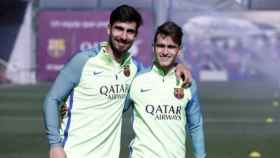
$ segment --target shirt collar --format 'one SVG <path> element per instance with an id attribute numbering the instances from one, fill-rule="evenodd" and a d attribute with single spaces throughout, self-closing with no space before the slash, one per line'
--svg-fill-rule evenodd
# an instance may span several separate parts
<path id="1" fill-rule="evenodd" d="M 110 53 L 108 53 L 106 47 L 110 46 L 109 45 L 108 42 L 101 42 L 100 45 L 101 46 L 100 53 L 101 57 L 103 60 L 104 61 L 109 64 L 117 64 L 121 66 L 122 67 L 126 65 L 129 65 L 131 61 L 132 57 L 132 56 L 129 52 L 125 52 L 121 58 L 121 63 L 118 63 Z"/>
<path id="2" fill-rule="evenodd" d="M 162 77 L 166 76 L 170 76 L 175 75 L 175 67 L 171 68 L 168 72 L 165 72 L 158 64 L 154 63 L 152 69 L 152 70 L 161 76 L 164 76 Z"/>

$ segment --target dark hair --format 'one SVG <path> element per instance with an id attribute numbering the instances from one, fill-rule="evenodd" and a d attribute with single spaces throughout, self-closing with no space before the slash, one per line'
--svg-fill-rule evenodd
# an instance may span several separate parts
<path id="1" fill-rule="evenodd" d="M 113 10 L 110 16 L 110 23 L 111 27 L 115 22 L 136 22 L 137 29 L 141 26 L 143 22 L 142 23 L 142 18 L 139 12 L 134 8 L 130 6 L 126 5 L 122 5 Z"/>
<path id="2" fill-rule="evenodd" d="M 164 35 L 165 36 L 170 36 L 173 41 L 180 46 L 181 46 L 183 33 L 181 27 L 176 24 L 176 23 L 169 21 L 166 22 L 158 27 L 155 34 L 154 39 L 154 44 L 155 44 L 157 40 L 157 36 L 160 34 Z"/>

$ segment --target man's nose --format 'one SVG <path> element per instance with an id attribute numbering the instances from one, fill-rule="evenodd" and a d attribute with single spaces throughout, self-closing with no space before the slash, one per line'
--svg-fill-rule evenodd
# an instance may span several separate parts
<path id="1" fill-rule="evenodd" d="M 127 32 L 125 31 L 124 30 L 121 34 L 121 38 L 122 40 L 126 40 L 127 38 Z"/>
<path id="2" fill-rule="evenodd" d="M 167 46 L 166 45 L 163 49 L 163 51 L 162 51 L 164 55 L 167 55 L 169 52 L 169 50 Z"/>
<path id="3" fill-rule="evenodd" d="M 162 51 L 161 55 L 162 53 L 162 56 L 167 56 L 168 54 L 168 50 L 166 46 Z"/>

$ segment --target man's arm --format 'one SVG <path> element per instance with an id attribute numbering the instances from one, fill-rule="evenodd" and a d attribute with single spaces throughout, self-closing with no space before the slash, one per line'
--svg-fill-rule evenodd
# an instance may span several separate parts
<path id="1" fill-rule="evenodd" d="M 54 146 L 56 147 L 52 147 L 49 153 L 49 158 L 67 158 L 66 154 L 63 148 L 64 147 L 58 146 Z"/>
<path id="2" fill-rule="evenodd" d="M 60 72 L 54 83 L 51 88 L 46 98 L 45 99 L 43 107 L 43 111 L 44 123 L 46 131 L 48 137 L 48 141 L 51 148 L 59 146 L 63 146 L 59 131 L 59 114 L 58 114 L 60 106 L 65 100 L 69 95 L 74 88 L 78 83 L 80 79 L 82 69 L 84 65 L 88 58 L 87 56 L 80 53 L 78 53 L 68 62 Z"/>
<path id="3" fill-rule="evenodd" d="M 183 82 L 182 85 L 182 87 L 189 86 L 187 87 L 191 86 L 192 80 L 192 76 L 190 66 L 186 61 L 184 55 L 184 53 L 182 52 L 180 53 L 179 54 L 177 58 L 177 63 L 178 63 L 176 67 L 176 73 L 177 79 L 181 78 Z"/>
<path id="4" fill-rule="evenodd" d="M 125 100 L 123 112 L 127 112 L 129 109 L 133 104 L 133 102 L 130 96 L 130 89 L 127 95 Z"/>
<path id="5" fill-rule="evenodd" d="M 198 98 L 196 82 L 194 81 L 193 80 L 191 87 L 192 98 L 188 104 L 186 108 L 187 122 L 187 128 L 189 132 L 191 138 L 194 154 L 196 158 L 205 158 L 206 156 L 205 143 L 203 125 L 203 121 L 202 114 L 199 101 Z"/>
<path id="6" fill-rule="evenodd" d="M 130 108 L 132 107 L 133 108 L 134 101 L 133 100 L 133 92 L 135 95 L 135 78 L 134 78 L 130 85 L 125 101 L 124 105 L 124 109 L 123 112 L 127 112 L 129 109 Z M 142 68 L 145 67 L 141 64 L 142 65 L 137 65 L 138 73 L 136 74 L 140 75 L 139 74 L 149 70 L 148 68 L 144 68 L 146 69 Z M 138 71 L 141 70 L 141 72 Z"/>
<path id="7" fill-rule="evenodd" d="M 183 81 L 181 87 L 183 87 L 190 86 L 192 82 L 192 77 L 191 70 L 188 68 L 183 64 L 180 64 L 180 63 L 176 65 L 176 75 L 177 79 L 181 79 Z"/>

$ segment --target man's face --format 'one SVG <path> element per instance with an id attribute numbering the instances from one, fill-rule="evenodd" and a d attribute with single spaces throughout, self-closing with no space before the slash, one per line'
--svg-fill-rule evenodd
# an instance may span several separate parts
<path id="1" fill-rule="evenodd" d="M 112 49 L 115 53 L 121 54 L 128 51 L 128 50 L 132 45 L 135 39 L 136 39 L 137 32 L 136 25 L 137 27 L 136 22 L 116 22 L 111 26 L 110 24 L 108 27 L 107 32 L 109 36 L 109 42 Z"/>
<path id="2" fill-rule="evenodd" d="M 161 67 L 168 69 L 172 67 L 176 60 L 176 58 L 181 49 L 180 49 L 179 45 L 174 42 L 170 36 L 166 36 L 159 34 L 157 36 L 156 42 L 154 45 L 154 50 L 156 61 Z"/>

